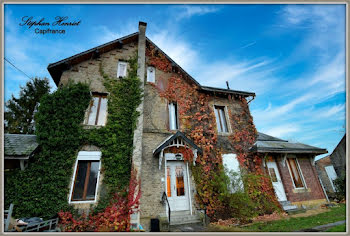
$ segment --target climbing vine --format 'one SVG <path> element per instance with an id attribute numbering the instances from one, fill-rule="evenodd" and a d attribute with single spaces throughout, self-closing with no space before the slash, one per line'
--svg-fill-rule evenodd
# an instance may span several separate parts
<path id="1" fill-rule="evenodd" d="M 133 147 L 133 132 L 136 126 L 136 121 L 139 114 L 136 110 L 141 101 L 142 93 L 140 86 L 140 81 L 137 76 L 137 54 L 129 60 L 128 74 L 124 79 L 110 78 L 104 73 L 102 63 L 100 69 L 104 85 L 108 92 L 108 119 L 106 125 L 102 127 L 93 127 L 89 129 L 84 128 L 82 124 L 85 112 L 91 99 L 89 85 L 79 83 L 75 84 L 71 83 L 65 86 L 58 88 L 55 92 L 44 97 L 40 103 L 39 110 L 36 116 L 36 133 L 40 149 L 25 171 L 6 174 L 5 183 L 5 206 L 14 203 L 14 217 L 35 216 L 46 218 L 55 216 L 60 210 L 63 216 L 75 212 L 68 204 L 67 198 L 70 187 L 70 181 L 73 171 L 73 166 L 79 150 L 85 145 L 95 145 L 102 151 L 102 162 L 103 184 L 100 189 L 100 199 L 94 213 L 100 213 L 113 206 L 112 200 L 117 193 L 119 198 L 125 198 L 127 202 L 131 200 L 137 205 L 140 195 L 134 199 L 130 198 L 130 188 L 131 159 Z"/>
<path id="2" fill-rule="evenodd" d="M 14 171 L 5 174 L 5 207 L 13 202 L 14 206 L 13 217 L 19 217 L 36 216 L 46 218 L 53 217 L 59 210 L 73 210 L 68 206 L 67 196 L 69 189 L 69 185 L 73 170 L 72 169 L 75 160 L 84 135 L 81 123 L 84 117 L 84 113 L 91 99 L 88 86 L 83 84 L 71 84 L 57 89 L 54 93 L 47 95 L 41 99 L 39 108 L 35 118 L 37 141 L 40 148 L 37 153 L 30 161 L 28 167 L 23 171 Z"/>
<path id="3" fill-rule="evenodd" d="M 222 162 L 222 151 L 218 148 L 215 115 L 209 104 L 211 99 L 210 96 L 198 91 L 198 86 L 190 82 L 182 73 L 174 71 L 170 62 L 164 55 L 159 53 L 151 44 L 146 49 L 146 54 L 148 57 L 148 63 L 154 66 L 159 70 L 166 72 L 173 72 L 168 80 L 167 87 L 164 89 L 154 84 L 152 84 L 158 92 L 161 97 L 165 98 L 169 101 L 173 101 L 177 103 L 181 131 L 189 137 L 203 150 L 203 154 L 196 159 L 197 166 L 191 166 L 192 172 L 195 179 L 197 192 L 196 196 L 196 201 L 201 208 L 205 208 L 208 215 L 214 220 L 223 217 L 223 213 L 228 211 L 226 202 L 222 202 L 221 191 L 217 184 L 220 184 L 217 180 L 223 171 Z M 241 166 L 251 173 L 245 182 L 248 188 L 247 192 L 251 198 L 260 200 L 261 203 L 267 196 L 267 202 L 272 202 L 273 206 L 269 205 L 271 209 L 276 209 L 276 202 L 272 194 L 270 197 L 266 195 L 273 193 L 271 181 L 262 170 L 262 160 L 260 156 L 249 154 L 249 148 L 254 144 L 257 134 L 247 103 L 244 97 L 236 97 L 228 96 L 232 103 L 240 103 L 241 110 L 235 113 L 229 112 L 231 124 L 233 131 L 229 138 L 230 142 L 234 149 Z M 185 160 L 192 160 L 193 156 L 184 153 Z M 249 181 L 255 177 L 255 181 Z M 262 212 L 267 209 L 261 209 Z"/>

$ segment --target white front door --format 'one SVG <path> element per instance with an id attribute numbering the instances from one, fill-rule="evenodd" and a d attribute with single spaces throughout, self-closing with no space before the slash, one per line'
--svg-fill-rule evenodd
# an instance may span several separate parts
<path id="1" fill-rule="evenodd" d="M 189 198 L 188 187 L 187 170 L 184 161 L 171 161 L 166 161 L 166 180 L 167 178 L 166 185 L 167 195 L 171 210 L 172 211 L 178 211 L 189 210 Z"/>
<path id="2" fill-rule="evenodd" d="M 274 188 L 278 201 L 287 201 L 286 195 L 285 192 L 277 166 L 276 162 L 274 161 L 268 161 L 267 164 L 268 170 L 271 178 L 272 184 Z"/>

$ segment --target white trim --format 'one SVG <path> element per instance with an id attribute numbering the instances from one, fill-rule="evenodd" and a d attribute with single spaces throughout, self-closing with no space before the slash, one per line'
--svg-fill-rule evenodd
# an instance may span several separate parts
<path id="1" fill-rule="evenodd" d="M 100 159 L 102 154 L 100 151 L 80 151 L 78 154 L 78 156 L 75 163 L 73 175 L 71 181 L 71 185 L 70 190 L 68 203 L 70 204 L 85 203 L 96 203 L 97 199 L 97 195 L 99 183 L 100 175 L 101 163 Z M 71 201 L 74 184 L 78 161 L 82 161 L 81 160 L 99 161 L 99 165 L 98 170 L 96 187 L 95 191 L 95 195 L 94 200 L 80 201 Z"/>
<path id="2" fill-rule="evenodd" d="M 190 206 L 190 214 L 193 215 L 192 208 L 191 193 L 190 183 L 189 172 L 188 162 L 186 162 L 187 175 L 188 189 L 189 204 Z"/>
<path id="3" fill-rule="evenodd" d="M 298 162 L 298 158 L 297 157 L 293 155 L 294 156 L 286 157 L 289 158 L 295 158 L 297 165 L 297 167 L 299 171 L 301 179 L 303 183 L 304 187 L 298 187 L 298 188 L 296 187 L 293 179 L 292 174 L 289 163 L 287 160 L 287 165 L 289 172 L 291 180 L 293 184 L 294 189 L 307 189 L 307 187 L 302 171 Z"/>

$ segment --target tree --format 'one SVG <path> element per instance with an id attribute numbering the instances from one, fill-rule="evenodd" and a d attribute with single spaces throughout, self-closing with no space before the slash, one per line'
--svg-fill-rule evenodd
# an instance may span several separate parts
<path id="1" fill-rule="evenodd" d="M 28 134 L 33 134 L 35 129 L 34 122 L 34 115 L 37 110 L 40 103 L 40 100 L 44 95 L 49 94 L 51 88 L 49 84 L 49 80 L 46 78 L 38 78 L 36 77 L 27 82 L 24 87 L 20 87 L 20 91 L 19 98 L 16 98 L 12 93 L 12 98 L 6 102 L 5 107 L 4 119 L 5 133 Z"/>

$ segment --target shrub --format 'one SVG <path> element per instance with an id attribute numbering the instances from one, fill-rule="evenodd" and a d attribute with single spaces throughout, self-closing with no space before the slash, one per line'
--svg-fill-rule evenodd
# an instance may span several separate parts
<path id="1" fill-rule="evenodd" d="M 344 199 L 345 199 L 346 195 L 346 176 L 343 172 L 342 175 L 338 177 L 338 178 L 334 180 L 334 183 L 336 191 L 335 194 L 337 199 L 340 201 Z"/>

